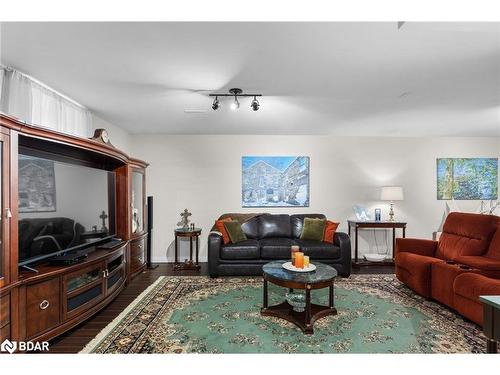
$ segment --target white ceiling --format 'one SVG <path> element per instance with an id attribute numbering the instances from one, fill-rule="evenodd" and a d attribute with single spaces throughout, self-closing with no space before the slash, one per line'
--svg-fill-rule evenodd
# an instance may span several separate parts
<path id="1" fill-rule="evenodd" d="M 99 116 L 133 133 L 210 134 L 303 134 L 437 136 L 500 136 L 500 23 L 406 23 L 399 31 L 395 23 L 136 23 L 1 23 L 1 62 L 33 76 L 93 110 Z M 232 86 L 263 94 L 260 111 L 254 112 L 249 107 L 251 98 L 242 99 L 239 111 L 230 111 L 228 99 L 220 110 L 213 112 L 208 92 L 225 91 Z M 206 113 L 186 114 L 190 109 L 203 109 Z"/>

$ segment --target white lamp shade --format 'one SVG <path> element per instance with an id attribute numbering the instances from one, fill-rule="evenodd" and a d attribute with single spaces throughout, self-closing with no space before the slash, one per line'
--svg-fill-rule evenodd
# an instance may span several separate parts
<path id="1" fill-rule="evenodd" d="M 381 200 L 386 201 L 400 201 L 404 199 L 403 190 L 404 189 L 400 186 L 386 186 L 381 188 Z"/>

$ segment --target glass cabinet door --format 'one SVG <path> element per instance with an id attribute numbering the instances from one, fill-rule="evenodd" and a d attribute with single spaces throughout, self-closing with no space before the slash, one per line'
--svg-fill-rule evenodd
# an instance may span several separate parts
<path id="1" fill-rule="evenodd" d="M 133 169 L 132 174 L 131 201 L 131 210 L 132 230 L 132 234 L 141 233 L 144 231 L 144 174 Z"/>
<path id="2" fill-rule="evenodd" d="M 3 223 L 4 217 L 3 219 L 4 205 L 3 199 L 0 198 L 0 207 L 1 211 L 0 212 L 0 288 L 3 284 L 4 274 L 4 256 Z M 4 196 L 3 195 L 3 184 L 4 180 L 3 175 L 3 162 L 4 164 L 3 156 L 3 141 L 0 141 L 0 166 L 1 170 L 0 175 L 0 197 Z"/>
<path id="3" fill-rule="evenodd" d="M 0 211 L 0 288 L 9 282 L 8 271 L 9 264 L 8 249 L 8 239 L 9 231 L 10 211 L 8 207 L 9 191 L 8 185 L 9 179 L 9 137 L 4 134 L 0 134 Z"/>
<path id="4" fill-rule="evenodd" d="M 87 267 L 70 274 L 63 276 L 63 284 L 64 290 L 63 295 L 63 299 L 65 318 L 69 318 L 95 305 L 96 302 L 104 298 L 104 284 L 106 272 L 105 273 L 103 263 L 99 263 Z"/>

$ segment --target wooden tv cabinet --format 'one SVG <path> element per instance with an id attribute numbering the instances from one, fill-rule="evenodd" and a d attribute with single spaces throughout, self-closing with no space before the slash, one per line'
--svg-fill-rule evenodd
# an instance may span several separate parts
<path id="1" fill-rule="evenodd" d="M 111 302 L 131 279 L 146 269 L 146 224 L 145 173 L 148 163 L 130 157 L 110 144 L 94 139 L 80 138 L 25 124 L 11 117 L 0 115 L 0 164 L 1 168 L 0 205 L 0 343 L 4 340 L 37 342 L 50 340 L 84 321 Z M 82 163 L 96 165 L 115 173 L 115 207 L 112 213 L 115 217 L 116 233 L 121 242 L 111 249 L 89 248 L 88 256 L 83 262 L 68 266 L 52 266 L 47 263 L 35 266 L 37 273 L 18 268 L 18 154 L 21 147 L 39 149 L 46 153 L 67 157 Z M 135 206 L 130 205 L 135 199 Z"/>

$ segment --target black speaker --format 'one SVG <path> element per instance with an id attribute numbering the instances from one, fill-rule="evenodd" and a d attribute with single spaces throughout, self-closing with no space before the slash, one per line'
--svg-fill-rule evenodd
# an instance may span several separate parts
<path id="1" fill-rule="evenodd" d="M 152 248 L 152 243 L 153 221 L 153 196 L 148 196 L 147 199 L 147 230 L 148 234 L 147 239 L 147 268 L 150 269 L 154 269 L 158 267 L 158 265 L 153 265 L 151 260 Z"/>

